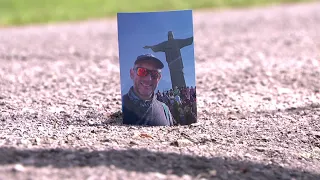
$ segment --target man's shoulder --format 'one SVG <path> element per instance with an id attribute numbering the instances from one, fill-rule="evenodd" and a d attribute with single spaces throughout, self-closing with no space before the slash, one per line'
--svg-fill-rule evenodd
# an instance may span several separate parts
<path id="1" fill-rule="evenodd" d="M 165 107 L 168 107 L 165 103 L 160 101 L 156 99 L 155 100 L 156 103 Z"/>
<path id="2" fill-rule="evenodd" d="M 128 93 L 126 93 L 122 95 L 122 99 L 124 100 L 124 99 L 129 97 Z"/>
<path id="3" fill-rule="evenodd" d="M 129 103 L 130 101 L 130 99 L 128 93 L 127 93 L 123 95 L 122 98 L 122 104 L 124 105 Z"/>
<path id="4" fill-rule="evenodd" d="M 158 100 L 155 100 L 156 103 L 160 106 L 166 111 L 169 111 L 169 108 L 165 103 Z"/>
<path id="5" fill-rule="evenodd" d="M 161 106 L 163 106 L 161 107 L 165 110 L 163 111 L 166 112 L 166 113 L 171 114 L 169 107 L 170 106 L 168 106 L 164 103 L 160 101 L 157 100 L 157 103 Z"/>
<path id="6" fill-rule="evenodd" d="M 162 112 L 164 112 L 166 117 L 169 122 L 170 125 L 173 125 L 174 124 L 173 120 L 174 121 L 170 110 L 168 106 L 164 103 L 160 101 L 158 101 L 161 105 L 164 111 Z"/>

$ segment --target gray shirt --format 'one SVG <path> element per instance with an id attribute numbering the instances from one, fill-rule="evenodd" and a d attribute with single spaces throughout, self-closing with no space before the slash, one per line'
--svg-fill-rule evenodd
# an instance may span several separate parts
<path id="1" fill-rule="evenodd" d="M 169 126 L 173 125 L 173 120 L 172 115 L 167 105 L 157 100 L 155 95 L 154 94 L 151 100 L 142 100 L 134 93 L 133 88 L 134 87 L 131 87 L 128 93 L 123 96 L 122 99 L 123 122 L 123 124 L 137 125 L 156 126 Z"/>

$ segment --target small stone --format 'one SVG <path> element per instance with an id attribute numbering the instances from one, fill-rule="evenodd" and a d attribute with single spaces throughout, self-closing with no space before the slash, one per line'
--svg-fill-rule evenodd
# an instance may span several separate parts
<path id="1" fill-rule="evenodd" d="M 137 145 L 139 144 L 135 141 L 130 141 L 129 144 L 132 145 Z"/>
<path id="2" fill-rule="evenodd" d="M 193 179 L 190 175 L 186 175 L 186 174 L 181 177 L 181 178 L 186 180 L 190 180 Z"/>
<path id="3" fill-rule="evenodd" d="M 20 164 L 16 164 L 13 168 L 12 171 L 17 172 L 24 172 L 25 170 L 24 166 Z"/>
<path id="4" fill-rule="evenodd" d="M 264 152 L 266 150 L 263 148 L 255 148 L 256 151 L 260 152 Z"/>
<path id="5" fill-rule="evenodd" d="M 30 145 L 32 143 L 27 139 L 21 139 L 20 142 L 20 144 L 25 145 Z"/>
<path id="6" fill-rule="evenodd" d="M 211 176 L 216 176 L 217 175 L 217 171 L 215 170 L 210 170 L 209 173 Z"/>
<path id="7" fill-rule="evenodd" d="M 94 125 L 96 123 L 93 121 L 89 120 L 88 123 L 90 125 Z"/>
<path id="8" fill-rule="evenodd" d="M 152 136 L 146 133 L 142 133 L 141 132 L 140 137 L 145 138 L 154 138 Z"/>
<path id="9" fill-rule="evenodd" d="M 316 138 L 320 138 L 320 131 L 313 131 L 310 133 L 316 137 Z"/>
<path id="10" fill-rule="evenodd" d="M 198 122 L 190 124 L 190 127 L 196 127 L 201 125 L 201 123 Z"/>
<path id="11" fill-rule="evenodd" d="M 186 139 L 179 139 L 175 141 L 170 144 L 171 145 L 179 147 L 184 147 L 192 144 L 192 142 L 190 140 Z"/>
<path id="12" fill-rule="evenodd" d="M 248 118 L 244 115 L 240 115 L 240 117 L 238 118 L 242 119 L 246 119 Z"/>
<path id="13" fill-rule="evenodd" d="M 251 158 L 253 156 L 248 153 L 247 152 L 244 156 L 244 157 L 249 158 Z"/>
<path id="14" fill-rule="evenodd" d="M 270 101 L 271 101 L 271 97 L 264 97 L 263 100 Z"/>
<path id="15" fill-rule="evenodd" d="M 36 114 L 36 111 L 32 109 L 28 108 L 23 108 L 22 111 L 22 113 L 25 113 Z"/>
<path id="16" fill-rule="evenodd" d="M 279 88 L 277 89 L 279 94 L 287 94 L 291 93 L 291 90 L 287 88 Z"/>
<path id="17" fill-rule="evenodd" d="M 140 138 L 140 133 L 135 132 L 132 137 L 133 139 L 137 139 Z"/>
<path id="18" fill-rule="evenodd" d="M 35 138 L 32 144 L 35 145 L 40 145 L 41 143 L 41 139 L 39 138 Z"/>
<path id="19" fill-rule="evenodd" d="M 45 129 L 45 128 L 41 126 L 42 127 L 38 127 L 39 132 L 40 131 L 44 131 Z"/>
<path id="20" fill-rule="evenodd" d="M 231 115 L 227 118 L 230 120 L 237 120 L 237 117 L 233 115 Z"/>
<path id="21" fill-rule="evenodd" d="M 316 103 L 313 103 L 309 106 L 312 108 L 320 108 L 320 104 Z"/>
<path id="22" fill-rule="evenodd" d="M 308 141 L 310 140 L 306 137 L 302 137 L 301 140 L 301 142 L 306 143 L 310 142 Z"/>
<path id="23" fill-rule="evenodd" d="M 201 173 L 197 175 L 195 179 L 204 180 L 208 180 L 208 178 L 209 174 L 205 173 Z"/>
<path id="24" fill-rule="evenodd" d="M 166 175 L 162 174 L 158 172 L 154 175 L 159 179 L 166 179 Z"/>
<path id="25" fill-rule="evenodd" d="M 61 113 L 59 112 L 63 111 L 65 110 L 61 107 L 50 107 L 48 111 L 51 113 Z"/>

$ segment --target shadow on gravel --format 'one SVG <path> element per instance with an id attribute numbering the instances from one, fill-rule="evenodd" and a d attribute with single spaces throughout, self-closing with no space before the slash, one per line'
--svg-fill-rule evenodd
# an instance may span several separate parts
<path id="1" fill-rule="evenodd" d="M 133 150 L 117 150 L 99 151 L 73 150 L 75 151 L 59 149 L 39 150 L 19 150 L 14 148 L 0 147 L 0 165 L 7 165 L 19 163 L 25 166 L 32 166 L 39 167 L 52 166 L 56 168 L 81 167 L 93 167 L 102 165 L 112 168 L 118 168 L 130 171 L 135 171 L 144 173 L 153 172 L 157 172 L 165 174 L 174 174 L 180 176 L 186 174 L 195 177 L 203 177 L 213 179 L 215 177 L 225 179 L 253 179 L 320 179 L 320 174 L 315 174 L 298 170 L 289 169 L 273 164 L 266 165 L 257 163 L 241 161 L 229 158 L 223 157 L 208 158 L 197 156 L 190 156 L 173 153 L 153 152 L 145 149 Z"/>

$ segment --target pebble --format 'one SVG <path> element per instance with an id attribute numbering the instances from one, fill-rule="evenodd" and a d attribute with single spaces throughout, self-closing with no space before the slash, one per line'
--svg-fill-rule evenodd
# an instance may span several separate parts
<path id="1" fill-rule="evenodd" d="M 159 172 L 155 173 L 155 176 L 160 179 L 166 179 L 166 175 L 165 175 L 161 173 L 157 173 Z"/>
<path id="2" fill-rule="evenodd" d="M 41 139 L 40 138 L 36 138 L 34 139 L 32 144 L 35 145 L 40 145 L 41 143 Z"/>
<path id="3" fill-rule="evenodd" d="M 13 172 L 24 172 L 25 171 L 25 167 L 21 164 L 16 164 L 12 169 Z"/>
<path id="4" fill-rule="evenodd" d="M 263 100 L 270 101 L 271 101 L 271 97 L 264 97 Z"/>
<path id="5" fill-rule="evenodd" d="M 179 147 L 185 147 L 189 145 L 192 145 L 193 144 L 190 140 L 186 139 L 179 139 L 177 140 L 172 142 L 171 145 Z"/>
<path id="6" fill-rule="evenodd" d="M 96 123 L 94 121 L 90 120 L 88 122 L 89 125 L 94 125 Z"/>
<path id="7" fill-rule="evenodd" d="M 38 128 L 39 131 L 44 131 L 45 129 L 45 127 L 41 126 L 39 127 Z"/>
<path id="8" fill-rule="evenodd" d="M 23 108 L 22 111 L 22 113 L 28 113 L 33 114 L 37 114 L 35 110 L 30 108 Z"/>
<path id="9" fill-rule="evenodd" d="M 230 120 L 237 120 L 237 117 L 233 115 L 231 115 L 227 118 Z"/>
<path id="10" fill-rule="evenodd" d="M 191 180 L 195 178 L 193 178 L 189 175 L 186 175 L 186 174 L 182 176 L 181 179 L 186 180 Z"/>

